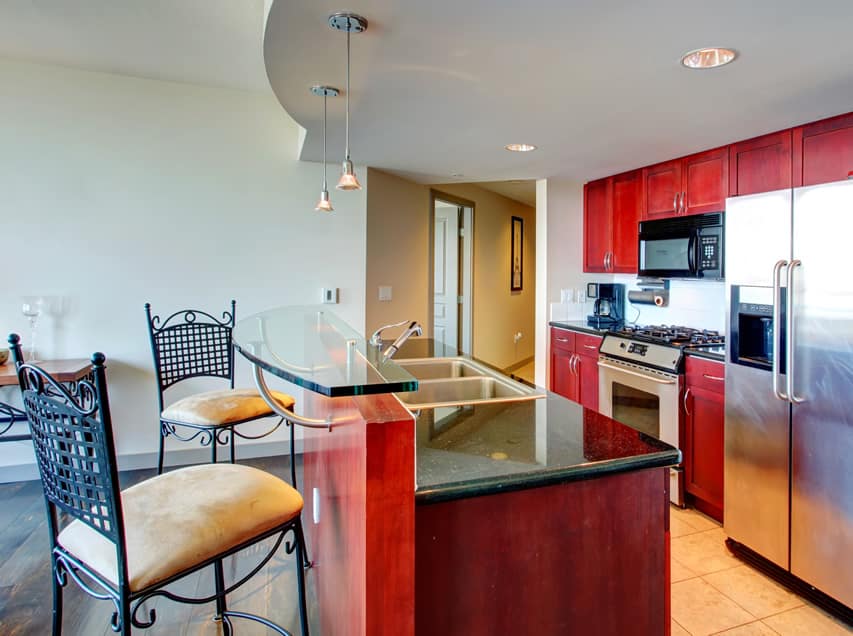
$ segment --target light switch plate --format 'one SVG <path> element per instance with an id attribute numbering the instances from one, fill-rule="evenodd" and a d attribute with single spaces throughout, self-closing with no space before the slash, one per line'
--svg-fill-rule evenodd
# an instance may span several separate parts
<path id="1" fill-rule="evenodd" d="M 379 286 L 379 301 L 392 301 L 392 286 Z"/>
<path id="2" fill-rule="evenodd" d="M 321 288 L 321 297 L 322 303 L 327 304 L 337 304 L 339 301 L 339 292 L 338 288 Z"/>

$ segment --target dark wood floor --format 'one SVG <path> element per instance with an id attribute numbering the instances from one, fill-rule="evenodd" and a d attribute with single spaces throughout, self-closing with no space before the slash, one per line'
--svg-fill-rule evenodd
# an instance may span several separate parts
<path id="1" fill-rule="evenodd" d="M 50 634 L 52 602 L 50 579 L 49 543 L 40 481 L 0 484 L 0 632 L 3 636 L 24 635 L 29 636 Z M 295 634 L 300 634 L 296 595 L 295 557 L 280 549 L 274 558 L 251 580 L 229 597 L 229 608 L 264 615 Z M 213 636 L 222 633 L 221 626 L 212 621 L 213 604 L 195 606 L 175 603 L 159 597 L 148 606 L 156 610 L 157 620 L 152 628 L 135 632 L 154 635 L 196 635 Z M 64 593 L 63 634 L 67 636 L 100 636 L 115 633 L 108 627 L 113 605 L 109 602 L 93 599 L 81 592 L 70 579 Z M 171 586 L 177 593 L 206 595 L 213 585 L 213 571 L 209 568 Z M 265 552 L 262 545 L 234 556 L 226 564 L 226 580 L 247 571 Z M 243 462 L 277 475 L 289 482 L 289 457 L 254 458 Z M 255 623 L 234 619 L 235 632 L 241 636 L 268 635 L 270 631 Z M 122 472 L 120 478 L 123 489 L 153 475 L 154 470 Z M 308 587 L 309 613 L 314 617 L 312 576 L 309 569 L 306 581 Z M 297 476 L 301 480 L 301 461 L 297 459 Z"/>

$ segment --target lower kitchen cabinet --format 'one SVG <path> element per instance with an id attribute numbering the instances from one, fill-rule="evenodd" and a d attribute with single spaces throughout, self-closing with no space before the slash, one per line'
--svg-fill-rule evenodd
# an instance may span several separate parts
<path id="1" fill-rule="evenodd" d="M 723 521 L 724 427 L 724 363 L 687 356 L 683 406 L 684 436 L 682 452 L 684 460 L 685 486 L 689 503 L 719 521 Z"/>
<path id="2" fill-rule="evenodd" d="M 551 327 L 551 381 L 550 390 L 588 408 L 598 411 L 598 351 L 602 338 L 597 336 Z"/>

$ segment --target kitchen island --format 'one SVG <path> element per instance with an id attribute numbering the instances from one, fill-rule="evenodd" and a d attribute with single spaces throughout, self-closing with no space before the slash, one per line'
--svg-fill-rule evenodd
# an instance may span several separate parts
<path id="1" fill-rule="evenodd" d="M 669 628 L 669 520 L 667 467 L 680 461 L 678 450 L 554 394 L 526 401 L 423 409 L 413 414 L 392 394 L 332 398 L 305 391 L 299 411 L 321 420 L 335 422 L 330 429 L 305 429 L 303 493 L 320 628 L 323 634 L 568 634 L 666 634 Z M 411 340 L 395 357 L 428 357 L 435 348 L 430 340 Z"/>

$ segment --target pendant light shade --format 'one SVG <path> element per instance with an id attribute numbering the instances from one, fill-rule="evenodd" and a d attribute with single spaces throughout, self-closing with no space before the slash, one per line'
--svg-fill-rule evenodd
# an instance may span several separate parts
<path id="1" fill-rule="evenodd" d="M 350 33 L 362 33 L 367 27 L 367 20 L 357 14 L 346 12 L 339 12 L 329 16 L 329 26 L 335 29 L 346 32 L 347 38 L 346 90 L 346 139 L 345 158 L 342 164 L 342 173 L 336 188 L 340 190 L 358 190 L 363 189 L 355 174 L 350 156 L 349 141 L 349 108 L 350 86 Z"/>
<path id="2" fill-rule="evenodd" d="M 327 98 L 330 96 L 334 97 L 340 94 L 337 88 L 328 86 L 316 85 L 311 87 L 311 92 L 315 95 L 323 97 L 323 182 L 320 199 L 315 208 L 316 211 L 330 212 L 334 209 L 331 204 L 327 186 L 326 159 L 327 119 Z"/>

